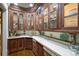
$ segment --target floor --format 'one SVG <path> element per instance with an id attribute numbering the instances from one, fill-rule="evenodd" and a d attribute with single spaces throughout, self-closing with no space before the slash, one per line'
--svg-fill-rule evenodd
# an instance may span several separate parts
<path id="1" fill-rule="evenodd" d="M 22 51 L 18 51 L 10 54 L 10 56 L 34 56 L 33 52 L 31 51 L 33 50 L 20 50 Z"/>

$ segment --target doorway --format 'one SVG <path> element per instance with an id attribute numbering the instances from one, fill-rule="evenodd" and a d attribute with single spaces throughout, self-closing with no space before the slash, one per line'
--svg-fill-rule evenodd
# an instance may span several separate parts
<path id="1" fill-rule="evenodd" d="M 2 54 L 2 9 L 0 7 L 0 57 Z"/>

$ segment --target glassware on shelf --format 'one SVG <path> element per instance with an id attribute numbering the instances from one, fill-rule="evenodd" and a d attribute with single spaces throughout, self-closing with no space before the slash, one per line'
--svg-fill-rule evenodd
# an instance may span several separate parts
<path id="1" fill-rule="evenodd" d="M 64 7 L 64 27 L 77 27 L 78 25 L 78 4 L 76 3 L 68 3 L 70 4 L 65 4 Z"/>

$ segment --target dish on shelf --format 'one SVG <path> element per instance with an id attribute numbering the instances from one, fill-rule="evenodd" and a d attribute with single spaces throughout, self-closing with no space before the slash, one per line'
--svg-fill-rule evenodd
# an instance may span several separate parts
<path id="1" fill-rule="evenodd" d="M 75 9 L 73 9 L 69 11 L 69 15 L 77 14 L 78 12 L 76 7 Z"/>

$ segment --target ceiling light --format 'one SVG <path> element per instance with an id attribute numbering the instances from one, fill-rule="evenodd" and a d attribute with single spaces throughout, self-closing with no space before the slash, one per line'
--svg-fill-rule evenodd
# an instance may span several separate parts
<path id="1" fill-rule="evenodd" d="M 18 3 L 13 3 L 16 5 L 18 5 Z"/>
<path id="2" fill-rule="evenodd" d="M 33 6 L 32 2 L 31 4 L 29 4 L 30 7 L 34 7 Z"/>

